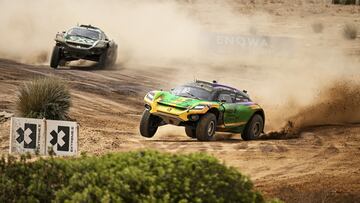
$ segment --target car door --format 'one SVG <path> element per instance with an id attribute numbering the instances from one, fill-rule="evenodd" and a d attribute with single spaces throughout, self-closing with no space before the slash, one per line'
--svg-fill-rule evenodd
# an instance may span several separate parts
<path id="1" fill-rule="evenodd" d="M 235 111 L 234 120 L 237 120 L 233 124 L 234 127 L 238 127 L 246 124 L 252 115 L 253 110 L 250 108 L 250 104 L 252 103 L 250 99 L 244 95 L 243 94 L 237 93 L 235 97 L 234 106 L 235 104 Z"/>
<path id="2" fill-rule="evenodd" d="M 223 114 L 223 118 L 224 126 L 227 127 L 231 127 L 236 121 L 237 123 L 237 108 L 236 110 L 237 105 L 234 103 L 236 94 L 229 91 L 221 91 L 218 96 L 218 101 L 222 102 L 221 104 L 224 110 Z"/>

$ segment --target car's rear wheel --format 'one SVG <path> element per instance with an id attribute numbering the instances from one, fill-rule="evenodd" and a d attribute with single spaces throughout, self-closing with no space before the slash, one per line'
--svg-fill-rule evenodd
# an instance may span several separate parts
<path id="1" fill-rule="evenodd" d="M 248 123 L 245 128 L 241 136 L 243 140 L 253 140 L 259 138 L 264 128 L 264 122 L 263 118 L 259 114 L 255 114 Z"/>
<path id="2" fill-rule="evenodd" d="M 211 113 L 206 113 L 208 114 L 203 115 L 198 122 L 196 129 L 196 136 L 199 141 L 209 141 L 213 139 L 216 130 L 217 122 L 216 117 L 215 115 Z"/>
<path id="3" fill-rule="evenodd" d="M 185 131 L 187 136 L 191 138 L 197 138 L 196 135 L 196 128 L 191 127 L 189 126 L 185 126 Z"/>
<path id="4" fill-rule="evenodd" d="M 50 68 L 51 67 L 55 69 L 58 67 L 61 60 L 61 50 L 59 46 L 54 46 L 52 53 L 50 64 Z"/>
<path id="5" fill-rule="evenodd" d="M 140 124 L 140 134 L 144 137 L 150 138 L 153 137 L 156 132 L 161 121 L 161 118 L 151 114 L 148 110 L 145 110 L 142 115 L 141 121 Z"/>

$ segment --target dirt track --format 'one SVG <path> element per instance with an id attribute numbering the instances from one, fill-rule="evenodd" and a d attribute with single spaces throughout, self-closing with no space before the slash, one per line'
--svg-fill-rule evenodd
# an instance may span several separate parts
<path id="1" fill-rule="evenodd" d="M 254 180 L 257 188 L 270 196 L 275 196 L 292 202 L 357 201 L 360 197 L 360 126 L 355 125 L 341 126 L 325 126 L 307 130 L 301 133 L 300 138 L 279 140 L 262 140 L 247 142 L 241 140 L 239 135 L 217 135 L 217 142 L 197 142 L 186 137 L 182 128 L 165 128 L 160 130 L 159 134 L 152 139 L 143 139 L 138 132 L 137 127 L 142 109 L 142 98 L 145 92 L 152 89 L 161 87 L 161 84 L 166 84 L 166 78 L 159 79 L 154 73 L 154 69 L 172 73 L 170 69 L 155 67 L 137 69 L 120 68 L 112 70 L 98 70 L 91 68 L 84 69 L 80 67 L 65 68 L 55 71 L 46 66 L 34 66 L 22 64 L 7 60 L 0 60 L 0 93 L 1 97 L 0 110 L 14 112 L 15 91 L 18 85 L 34 77 L 55 75 L 68 81 L 71 87 L 74 100 L 70 115 L 81 124 L 80 139 L 80 151 L 92 154 L 100 154 L 115 151 L 125 151 L 137 149 L 148 148 L 177 153 L 198 152 L 198 151 L 207 152 L 216 156 L 226 163 L 239 169 Z M 0 130 L 1 152 L 6 153 L 8 146 L 8 134 L 9 122 L 1 124 Z"/>
<path id="2" fill-rule="evenodd" d="M 35 77 L 52 76 L 60 77 L 67 81 L 71 88 L 73 103 L 70 114 L 81 126 L 79 139 L 80 151 L 95 155 L 99 154 L 148 148 L 175 153 L 207 152 L 251 177 L 257 189 L 265 193 L 267 197 L 277 197 L 288 202 L 360 202 L 360 123 L 360 114 L 359 85 L 345 95 L 342 89 L 334 94 L 344 99 L 333 101 L 334 95 L 325 95 L 328 100 L 322 100 L 324 88 L 338 80 L 360 82 L 360 35 L 353 41 L 344 40 L 341 30 L 345 23 L 359 24 L 360 6 L 337 6 L 326 4 L 323 0 L 306 1 L 300 0 L 212 1 L 155 1 L 132 2 L 112 1 L 106 5 L 95 0 L 71 2 L 71 7 L 64 3 L 44 1 L 30 2 L 19 0 L 0 3 L 5 9 L 0 14 L 0 24 L 3 28 L 0 43 L 0 110 L 15 113 L 16 90 L 19 85 Z M 155 89 L 166 89 L 196 78 L 210 80 L 214 79 L 248 90 L 253 99 L 263 106 L 267 115 L 267 130 L 277 130 L 289 117 L 299 115 L 302 121 L 322 125 L 304 129 L 295 139 L 264 139 L 246 142 L 241 140 L 239 135 L 217 134 L 215 142 L 197 142 L 186 137 L 183 128 L 171 127 L 162 127 L 153 139 L 145 139 L 139 135 L 138 125 L 143 106 L 143 96 L 147 91 Z M 83 22 L 102 26 L 119 43 L 120 63 L 125 63 L 110 70 L 101 70 L 91 67 L 73 66 L 53 70 L 47 65 L 27 65 L 32 64 L 47 64 L 55 32 L 70 26 L 68 22 Z M 203 38 L 214 36 L 259 39 L 268 38 L 275 41 L 270 50 L 235 43 L 235 47 L 219 46 L 215 38 L 208 44 L 203 45 Z M 9 122 L 0 123 L 0 155 L 8 152 Z M 315 33 L 312 28 L 315 22 L 324 26 L 323 32 Z M 87 10 L 98 10 L 97 16 Z M 68 12 L 79 15 L 63 15 Z M 34 35 L 29 38 L 28 29 Z M 52 16 L 51 21 L 43 16 Z M 222 47 L 224 52 L 218 52 Z"/>

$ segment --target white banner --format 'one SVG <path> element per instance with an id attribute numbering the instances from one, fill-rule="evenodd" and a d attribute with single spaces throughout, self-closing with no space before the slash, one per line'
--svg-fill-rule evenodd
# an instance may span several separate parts
<path id="1" fill-rule="evenodd" d="M 41 119 L 19 118 L 11 117 L 10 144 L 10 153 L 24 153 L 28 152 L 31 153 L 35 153 L 37 150 L 39 154 L 45 154 L 44 140 L 44 136 L 42 136 L 44 133 L 44 121 Z"/>
<path id="2" fill-rule="evenodd" d="M 23 118 L 11 117 L 10 136 L 10 153 L 38 153 L 42 155 L 48 155 L 51 150 L 55 155 L 68 156 L 76 155 L 78 151 L 78 124 L 75 122 L 63 121 L 39 119 Z"/>
<path id="3" fill-rule="evenodd" d="M 46 135 L 46 154 L 49 154 L 49 150 L 52 150 L 57 155 L 76 155 L 77 153 L 77 145 L 78 131 L 78 127 L 76 122 L 62 121 L 51 120 L 47 120 L 46 122 L 47 126 Z"/>

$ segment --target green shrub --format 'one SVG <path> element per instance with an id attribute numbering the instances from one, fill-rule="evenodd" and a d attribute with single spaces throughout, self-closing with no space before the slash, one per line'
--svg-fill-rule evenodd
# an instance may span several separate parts
<path id="1" fill-rule="evenodd" d="M 346 39 L 350 39 L 351 40 L 356 39 L 358 30 L 357 26 L 354 24 L 346 24 L 343 29 L 343 34 Z"/>
<path id="2" fill-rule="evenodd" d="M 83 157 L 74 159 L 54 158 L 28 162 L 24 161 L 4 160 L 0 161 L 0 202 L 28 201 L 48 202 L 52 200 L 59 202 L 69 201 L 74 202 L 264 202 L 260 193 L 253 191 L 253 184 L 247 177 L 242 175 L 236 170 L 219 163 L 217 159 L 200 153 L 185 155 L 166 154 L 150 151 L 142 151 L 103 155 L 99 157 Z"/>
<path id="3" fill-rule="evenodd" d="M 51 77 L 49 78 L 43 78 L 34 80 L 30 82 L 26 83 L 19 88 L 19 91 L 17 103 L 17 109 L 21 116 L 25 117 L 34 118 L 44 118 L 56 120 L 66 120 L 68 117 L 68 112 L 71 104 L 70 97 L 70 93 L 66 83 L 56 78 Z"/>

